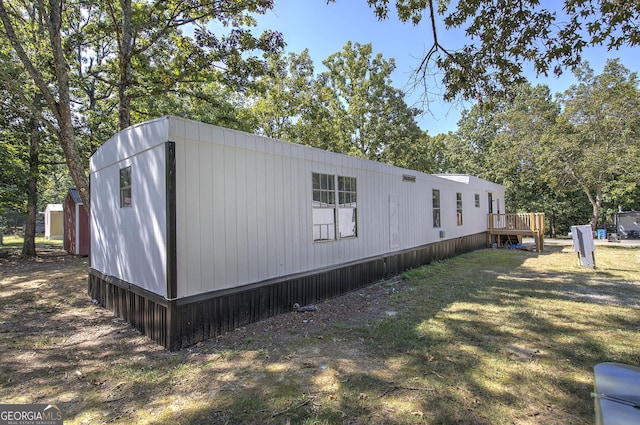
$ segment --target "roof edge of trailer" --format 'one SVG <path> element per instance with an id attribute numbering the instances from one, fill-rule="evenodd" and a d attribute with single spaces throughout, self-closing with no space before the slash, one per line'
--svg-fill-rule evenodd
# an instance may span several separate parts
<path id="1" fill-rule="evenodd" d="M 171 116 L 166 115 L 136 124 L 119 131 L 104 142 L 90 158 L 90 173 L 94 173 L 99 170 L 130 157 L 164 143 L 168 141 Z"/>
<path id="2" fill-rule="evenodd" d="M 272 143 L 276 150 L 286 145 L 290 149 L 299 149 L 298 155 L 302 155 L 302 151 L 315 152 L 320 156 L 341 157 L 353 163 L 369 164 L 368 168 L 373 164 L 381 171 L 401 176 L 410 174 L 415 176 L 419 175 L 426 179 L 437 178 L 465 184 L 470 184 L 478 182 L 486 182 L 502 188 L 502 185 L 467 174 L 433 174 L 349 155 L 342 153 L 329 151 L 314 147 L 286 141 L 240 130 L 228 128 L 174 115 L 163 115 L 163 116 L 133 125 L 116 133 L 111 137 L 92 155 L 90 171 L 93 172 L 162 143 L 169 141 L 178 142 L 189 140 L 202 141 L 203 134 L 208 132 L 198 131 L 198 138 L 190 137 L 188 127 L 195 127 L 206 126 L 210 128 L 239 135 L 249 135 Z M 244 145 L 241 138 L 237 138 L 236 147 L 250 149 L 249 144 Z"/>

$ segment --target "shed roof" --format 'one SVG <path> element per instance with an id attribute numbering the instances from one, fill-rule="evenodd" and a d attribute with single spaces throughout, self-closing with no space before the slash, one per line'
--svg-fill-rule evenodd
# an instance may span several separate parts
<path id="1" fill-rule="evenodd" d="M 69 195 L 71 196 L 74 203 L 82 205 L 83 203 L 81 199 L 78 191 L 74 188 L 70 188 L 68 194 Z"/>
<path id="2" fill-rule="evenodd" d="M 61 204 L 47 204 L 47 205 L 45 208 L 45 213 L 48 211 L 63 211 L 63 205 Z"/>

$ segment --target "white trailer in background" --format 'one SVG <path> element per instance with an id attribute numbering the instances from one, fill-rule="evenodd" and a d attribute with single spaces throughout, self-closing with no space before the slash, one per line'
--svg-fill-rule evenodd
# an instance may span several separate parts
<path id="1" fill-rule="evenodd" d="M 640 211 L 621 211 L 615 214 L 616 226 L 616 230 L 621 237 L 627 239 L 635 239 L 640 238 Z"/>
<path id="2" fill-rule="evenodd" d="M 172 350 L 215 336 L 229 329 L 291 309 L 294 303 L 305 305 L 344 293 L 408 268 L 486 246 L 487 240 L 487 213 L 504 203 L 504 187 L 470 176 L 432 175 L 170 116 L 166 116 L 125 129 L 108 140 L 91 158 L 90 171 L 92 198 L 89 294 L 159 343 Z"/>

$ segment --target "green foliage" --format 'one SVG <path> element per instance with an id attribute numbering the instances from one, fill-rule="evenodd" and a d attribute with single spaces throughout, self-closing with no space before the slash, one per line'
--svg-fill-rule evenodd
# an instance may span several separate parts
<path id="1" fill-rule="evenodd" d="M 546 3 L 538 0 L 461 1 L 439 0 L 436 7 L 433 1 L 400 0 L 393 2 L 386 0 L 367 0 L 378 18 L 387 19 L 394 4 L 399 20 L 417 25 L 426 17 L 431 18 L 432 42 L 417 72 L 417 78 L 428 78 L 434 65 L 442 73 L 446 99 L 464 98 L 490 101 L 505 97 L 513 88 L 527 82 L 523 74 L 531 68 L 539 75 L 560 74 L 566 69 L 572 69 L 581 63 L 583 50 L 588 46 L 605 45 L 611 50 L 624 46 L 637 46 L 640 42 L 638 19 L 640 12 L 640 4 L 636 2 L 599 2 L 576 0 Z M 445 46 L 440 23 L 447 30 L 464 30 L 466 42 L 465 46 Z"/>
<path id="2" fill-rule="evenodd" d="M 3 130 L 0 133 L 0 214 L 3 214 L 10 210 L 17 211 L 23 210 L 26 202 L 26 192 L 25 187 L 27 174 L 27 170 L 24 165 L 24 160 L 28 153 L 28 145 L 24 143 L 21 137 L 25 135 L 10 117 L 6 108 L 1 108 L 0 115 L 0 126 Z"/>
<path id="3" fill-rule="evenodd" d="M 552 98 L 548 87 L 523 85 L 510 101 L 501 103 L 495 117 L 495 124 L 499 129 L 491 149 L 491 159 L 495 177 L 507 187 L 507 210 L 521 212 L 538 210 L 533 208 L 537 203 L 546 210 L 553 207 L 555 200 L 546 198 L 548 193 L 553 192 L 544 178 L 548 164 L 539 160 L 542 155 L 540 141 L 555 123 L 561 108 Z"/>
<path id="4" fill-rule="evenodd" d="M 458 124 L 458 129 L 454 134 L 450 134 L 445 138 L 446 160 L 446 171 L 453 173 L 462 173 L 474 175 L 491 180 L 490 171 L 494 169 L 497 164 L 492 160 L 491 151 L 492 144 L 497 134 L 499 127 L 494 121 L 494 112 L 475 105 L 470 111 L 463 111 L 462 116 Z M 495 182 L 502 183 L 502 179 Z"/>
<path id="5" fill-rule="evenodd" d="M 248 29 L 256 24 L 254 14 L 263 14 L 273 6 L 272 0 L 230 0 L 215 2 L 153 1 L 115 2 L 111 0 L 103 0 L 99 9 L 104 19 L 93 23 L 96 39 L 105 40 L 115 54 L 105 55 L 92 73 L 106 83 L 106 89 L 117 93 L 119 128 L 127 127 L 131 122 L 136 99 L 151 98 L 172 92 L 188 96 L 198 97 L 200 84 L 204 82 L 220 82 L 232 89 L 243 90 L 250 84 L 253 77 L 264 73 L 266 57 L 279 52 L 284 45 L 281 35 L 273 31 L 266 31 L 257 37 Z M 182 32 L 188 24 L 193 31 L 193 35 Z M 92 50 L 82 49 L 91 54 Z"/>
<path id="6" fill-rule="evenodd" d="M 637 206 L 637 184 L 639 173 L 640 119 L 637 113 L 640 100 L 637 77 L 616 61 L 609 61 L 601 75 L 596 75 L 585 65 L 576 72 L 580 83 L 570 88 L 565 94 L 554 100 L 546 86 L 522 85 L 513 90 L 508 100 L 475 106 L 469 111 L 464 112 L 457 132 L 445 137 L 445 167 L 447 171 L 472 174 L 504 185 L 507 190 L 507 210 L 516 212 L 533 211 L 546 212 L 549 220 L 548 229 L 553 234 L 566 232 L 571 224 L 591 222 L 594 228 L 598 220 L 606 220 L 620 205 L 628 210 Z"/>
<path id="7" fill-rule="evenodd" d="M 316 80 L 314 76 L 314 66 L 307 49 L 300 54 L 291 53 L 286 56 L 279 55 L 270 57 L 267 63 L 268 68 L 253 92 L 256 99 L 252 109 L 258 132 L 268 137 L 294 141 L 306 140 L 307 138 L 301 135 L 299 122 L 304 115 L 308 116 L 312 114 Z"/>
<path id="8" fill-rule="evenodd" d="M 403 100 L 404 94 L 394 88 L 391 84 L 390 76 L 395 68 L 394 60 L 385 60 L 381 54 L 373 55 L 372 45 L 348 42 L 340 52 L 331 55 L 322 63 L 329 69 L 320 76 L 320 80 L 330 95 L 327 99 L 327 104 L 331 118 L 338 126 L 337 143 L 339 151 L 374 160 L 380 159 L 387 143 L 394 141 L 399 142 L 395 128 L 399 126 L 415 124 L 413 118 L 417 113 L 406 106 Z"/>
<path id="9" fill-rule="evenodd" d="M 623 205 L 625 194 L 634 193 L 635 183 L 640 176 L 640 166 L 637 159 L 640 154 L 640 118 L 637 112 L 640 108 L 640 93 L 636 74 L 630 72 L 616 60 L 609 60 L 601 74 L 596 76 L 586 64 L 575 73 L 580 83 L 569 88 L 560 99 L 564 107 L 563 112 L 552 132 L 543 141 L 545 148 L 545 159 L 550 163 L 549 176 L 556 185 L 565 182 L 571 182 L 586 195 L 592 206 L 591 224 L 595 228 L 599 219 L 603 203 L 607 202 L 611 205 Z"/>
<path id="10" fill-rule="evenodd" d="M 212 2 L 178 1 L 118 1 L 112 0 L 65 2 L 58 1 L 29 3 L 23 0 L 8 2 L 0 0 L 0 84 L 13 108 L 23 117 L 34 117 L 47 128 L 61 146 L 74 183 L 88 207 L 87 165 L 89 156 L 118 129 L 159 114 L 170 112 L 249 131 L 252 125 L 237 95 L 251 85 L 256 76 L 264 72 L 267 57 L 280 52 L 284 43 L 279 33 L 270 30 L 255 36 L 249 29 L 256 24 L 254 15 L 264 13 L 273 6 L 272 0 L 229 0 Z M 46 108 L 33 102 L 33 93 L 45 100 Z"/>
<path id="11" fill-rule="evenodd" d="M 132 115 L 133 120 L 137 122 L 169 114 L 179 116 L 229 128 L 251 132 L 255 127 L 249 110 L 244 104 L 243 97 L 222 84 L 216 82 L 190 83 L 192 93 L 171 92 L 157 98 L 142 98 L 134 102 L 135 109 Z"/>
<path id="12" fill-rule="evenodd" d="M 385 60 L 381 54 L 373 55 L 372 45 L 347 42 L 342 51 L 330 55 L 323 63 L 328 70 L 315 77 L 313 65 L 306 51 L 299 55 L 292 54 L 285 58 L 279 57 L 270 59 L 268 73 L 261 80 L 260 89 L 253 92 L 256 99 L 252 109 L 259 131 L 267 136 L 280 138 L 324 149 L 427 171 L 434 169 L 429 138 L 418 126 L 415 119 L 419 111 L 406 105 L 403 93 L 392 86 L 390 76 L 395 66 L 393 60 Z"/>

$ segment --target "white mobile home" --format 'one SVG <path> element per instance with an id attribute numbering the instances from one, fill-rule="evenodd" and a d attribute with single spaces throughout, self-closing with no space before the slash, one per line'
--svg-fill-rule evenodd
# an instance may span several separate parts
<path id="1" fill-rule="evenodd" d="M 294 303 L 309 304 L 343 293 L 412 267 L 487 245 L 487 213 L 504 206 L 504 187 L 470 176 L 437 176 L 183 119 L 167 116 L 125 129 L 108 140 L 91 158 L 91 230 L 89 294 L 168 349 L 177 349 L 247 323 L 289 310 Z"/>
<path id="2" fill-rule="evenodd" d="M 621 211 L 615 214 L 616 230 L 621 237 L 626 238 L 634 239 L 640 237 L 640 211 L 627 211 L 625 212 Z"/>

